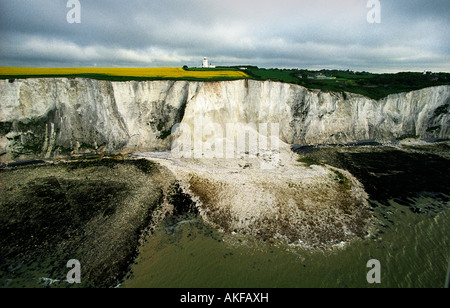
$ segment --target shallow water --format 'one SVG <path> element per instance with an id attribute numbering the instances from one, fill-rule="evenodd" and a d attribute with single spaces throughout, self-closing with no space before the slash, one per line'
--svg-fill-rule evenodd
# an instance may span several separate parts
<path id="1" fill-rule="evenodd" d="M 404 209 L 404 206 L 393 203 L 389 208 L 388 219 L 395 223 L 386 222 L 383 233 L 372 239 L 358 240 L 343 248 L 338 248 L 331 252 L 314 252 L 284 245 L 273 245 L 257 241 L 239 242 L 237 236 L 228 238 L 198 222 L 186 222 L 173 233 L 161 228 L 153 235 L 143 247 L 139 260 L 133 267 L 133 277 L 127 280 L 123 286 L 128 287 L 235 288 L 267 288 L 332 287 L 444 287 L 446 278 L 449 255 L 450 240 L 448 235 L 450 230 L 449 221 L 450 210 L 448 208 L 435 215 L 418 215 Z M 381 284 L 368 284 L 366 277 L 367 273 L 370 269 L 365 266 L 370 259 L 378 259 L 381 265 Z M 429 202 L 424 199 L 417 203 Z"/>
<path id="2" fill-rule="evenodd" d="M 323 157 L 334 157 L 325 162 L 359 172 L 358 177 L 370 192 L 373 210 L 377 220 L 375 234 L 368 239 L 360 239 L 332 251 L 313 251 L 278 243 L 273 244 L 238 236 L 226 236 L 206 226 L 200 221 L 191 220 L 175 226 L 163 226 L 150 236 L 143 247 L 139 258 L 132 268 L 132 275 L 124 282 L 123 287 L 214 288 L 288 288 L 333 287 L 440 288 L 445 286 L 450 257 L 450 209 L 448 160 L 440 157 L 414 153 L 410 154 L 391 150 L 378 152 L 375 156 L 367 153 L 372 150 L 363 150 L 363 154 L 329 153 Z M 372 259 L 380 260 L 381 283 L 370 284 L 367 280 L 368 269 L 367 262 Z M 341 154 L 344 160 L 336 159 Z M 316 158 L 324 158 L 316 153 Z"/>

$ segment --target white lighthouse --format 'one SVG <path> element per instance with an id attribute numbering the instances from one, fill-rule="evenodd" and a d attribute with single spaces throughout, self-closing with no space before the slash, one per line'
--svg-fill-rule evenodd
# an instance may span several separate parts
<path id="1" fill-rule="evenodd" d="M 208 59 L 205 57 L 204 57 L 202 65 L 202 68 L 215 68 L 215 66 L 213 65 L 209 65 Z"/>
<path id="2" fill-rule="evenodd" d="M 204 57 L 202 66 L 203 68 L 207 68 L 208 66 L 208 59 L 205 57 Z"/>

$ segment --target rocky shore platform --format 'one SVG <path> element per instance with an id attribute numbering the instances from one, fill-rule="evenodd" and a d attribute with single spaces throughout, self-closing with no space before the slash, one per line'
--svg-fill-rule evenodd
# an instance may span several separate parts
<path id="1" fill-rule="evenodd" d="M 161 219 L 162 208 L 166 196 L 182 201 L 174 188 L 171 176 L 164 168 L 147 160 L 127 160 L 104 159 L 89 161 L 64 162 L 42 165 L 28 165 L 1 169 L 0 204 L 0 287 L 116 287 L 124 277 L 137 254 L 145 232 L 148 232 L 153 220 Z M 73 259 L 78 260 L 81 266 L 81 284 L 70 284 L 65 280 L 70 269 L 66 263 Z"/>

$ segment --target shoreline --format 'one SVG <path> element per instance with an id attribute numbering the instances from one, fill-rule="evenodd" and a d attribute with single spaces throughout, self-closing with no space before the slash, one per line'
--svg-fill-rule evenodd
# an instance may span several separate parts
<path id="1" fill-rule="evenodd" d="M 289 233 L 283 233 L 284 218 L 295 226 L 295 212 L 290 207 L 286 208 L 289 217 L 281 215 L 284 212 L 277 212 L 278 220 L 270 221 L 258 220 L 254 216 L 269 217 L 275 212 L 257 211 L 262 208 L 269 209 L 278 203 L 254 203 L 257 207 L 246 204 L 246 196 L 256 196 L 256 200 L 277 200 L 289 205 L 288 200 L 300 193 L 302 200 L 312 186 L 303 186 L 293 180 L 297 179 L 315 185 L 313 179 L 324 180 L 333 187 L 328 193 L 338 188 L 347 191 L 345 180 L 330 177 L 334 170 L 338 170 L 348 179 L 359 179 L 353 185 L 360 182 L 367 195 L 368 207 L 375 217 L 373 230 L 362 237 L 364 242 L 370 238 L 379 238 L 391 223 L 388 219 L 382 225 L 377 217 L 388 217 L 393 208 L 389 202 L 396 202 L 398 210 L 407 209 L 414 215 L 434 215 L 447 209 L 450 202 L 450 193 L 444 184 L 448 182 L 448 175 L 438 172 L 450 162 L 447 154 L 450 154 L 448 142 L 420 145 L 416 143 L 404 142 L 405 149 L 390 147 L 376 147 L 368 146 L 319 148 L 321 149 L 307 153 L 319 162 L 322 158 L 328 167 L 317 165 L 306 166 L 293 160 L 298 154 L 292 153 L 282 155 L 281 168 L 270 172 L 258 170 L 250 161 L 246 162 L 242 160 L 229 162 L 224 165 L 216 164 L 212 161 L 189 164 L 185 161 L 168 160 L 166 154 L 154 152 L 154 157 L 148 157 L 144 160 L 141 154 L 112 162 L 110 158 L 98 159 L 92 161 L 64 162 L 57 164 L 16 166 L 0 169 L 0 174 L 4 180 L 6 174 L 22 173 L 26 180 L 14 181 L 8 179 L 6 187 L 2 187 L 10 197 L 2 201 L 2 208 L 9 207 L 5 202 L 12 204 L 22 204 L 34 207 L 42 205 L 42 210 L 33 211 L 39 225 L 32 225 L 30 230 L 39 231 L 42 242 L 35 248 L 28 246 L 35 261 L 42 262 L 47 258 L 42 248 L 59 243 L 56 247 L 71 247 L 77 242 L 69 242 L 79 238 L 75 230 L 69 232 L 71 236 L 61 241 L 55 238 L 46 238 L 52 234 L 46 232 L 48 227 L 42 219 L 46 217 L 43 213 L 56 207 L 62 209 L 58 200 L 74 200 L 74 193 L 79 195 L 80 200 L 89 200 L 89 196 L 81 192 L 87 189 L 95 200 L 93 204 L 104 204 L 106 216 L 95 216 L 83 227 L 92 231 L 92 236 L 84 247 L 94 247 L 98 244 L 99 250 L 92 255 L 108 255 L 102 245 L 100 233 L 92 230 L 101 230 L 102 220 L 108 222 L 115 212 L 112 208 L 108 210 L 110 202 L 120 204 L 121 198 L 133 198 L 138 195 L 145 196 L 138 192 L 145 186 L 148 192 L 148 180 L 143 181 L 140 187 L 136 181 L 136 177 L 131 174 L 119 177 L 114 166 L 144 164 L 134 171 L 138 174 L 148 169 L 145 165 L 156 166 L 159 171 L 149 178 L 161 190 L 152 213 L 137 231 L 140 235 L 135 245 L 136 250 L 152 238 L 153 227 L 158 227 L 165 218 L 170 218 L 174 210 L 173 204 L 183 204 L 184 208 L 189 210 L 194 204 L 199 210 L 201 218 L 208 226 L 215 227 L 230 241 L 249 238 L 271 245 L 289 243 Z M 347 241 L 337 240 L 325 245 L 305 241 L 296 248 L 313 249 L 311 251 L 345 249 L 352 247 L 352 240 L 360 237 L 352 237 Z M 90 164 L 99 170 L 94 173 L 89 172 L 82 176 L 75 186 L 69 183 L 74 183 L 74 174 L 69 177 L 43 173 L 39 170 L 66 168 L 76 171 L 76 166 L 86 166 L 79 170 L 96 170 L 87 168 Z M 41 275 L 47 278 L 40 282 L 36 282 L 36 286 L 67 287 L 60 274 L 64 271 L 63 265 L 58 271 L 52 270 L 55 275 Z M 130 196 L 125 197 L 124 190 L 117 185 L 118 180 L 133 185 Z M 136 261 L 137 254 L 133 253 L 124 266 L 124 275 L 129 273 L 129 266 Z M 438 201 L 412 206 L 411 200 L 422 200 L 423 198 Z M 108 284 L 106 279 L 99 276 L 93 281 L 113 287 L 119 282 Z M 11 242 L 6 238 L 3 247 L 4 253 L 9 245 L 16 245 L 17 238 L 12 237 Z M 365 161 L 371 164 L 368 172 L 356 172 Z M 9 264 L 7 272 L 15 268 L 16 274 L 20 272 L 27 273 L 26 269 Z M 414 172 L 429 172 L 429 176 L 425 173 L 422 182 L 414 177 Z M 229 212 L 214 212 L 218 207 L 229 204 Z M 309 234 L 307 229 L 295 229 L 295 236 L 302 234 Z M 111 191 L 112 195 L 102 193 L 109 184 L 115 187 Z M 430 193 L 414 195 L 418 187 Z M 64 220 L 57 218 L 52 220 L 52 224 L 58 225 Z M 396 173 L 390 167 L 390 160 L 398 168 Z M 64 256 L 68 253 L 64 249 L 55 255 Z M 105 187 L 96 190 L 89 186 L 95 183 L 96 187 Z M 275 187 L 279 187 L 282 195 L 276 194 Z M 21 216 L 13 216 L 9 222 L 16 220 Z M 267 198 L 275 193 L 277 197 L 273 199 Z M 110 197 L 120 193 L 120 198 Z M 22 243 L 16 247 L 27 248 Z M 25 193 L 30 189 L 36 189 L 31 193 Z M 17 229 L 15 234 L 19 235 L 22 231 Z M 176 182 L 178 187 L 169 187 Z M 9 229 L 3 234 L 7 234 L 14 229 Z M 315 195 L 323 199 L 324 194 Z M 2 283 L 6 288 L 8 283 L 3 281 Z M 265 204 L 270 204 L 270 207 L 260 206 Z M 58 237 L 59 232 L 51 233 Z M 229 216 L 219 219 L 224 214 Z M 430 179 L 435 182 L 427 184 Z M 335 231 L 329 229 L 330 235 Z M 167 196 L 178 196 L 171 199 Z M 0 217 L 7 218 L 4 213 Z M 233 216 L 237 212 L 241 216 Z M 435 194 L 429 189 L 435 189 Z M 259 195 L 251 194 L 257 191 Z M 127 211 L 128 206 L 122 208 Z M 20 224 L 13 228 L 20 228 Z M 108 178 L 115 179 L 110 182 Z M 249 219 L 236 219 L 236 217 Z M 34 172 L 34 177 L 29 176 Z M 88 275 L 94 275 L 95 271 Z M 87 243 L 98 243 L 93 245 Z"/>

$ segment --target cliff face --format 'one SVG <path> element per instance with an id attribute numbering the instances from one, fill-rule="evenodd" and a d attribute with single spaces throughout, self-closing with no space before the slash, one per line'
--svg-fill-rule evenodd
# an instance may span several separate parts
<path id="1" fill-rule="evenodd" d="M 29 79 L 12 82 L 0 81 L 0 152 L 12 158 L 28 155 L 46 157 L 62 154 L 90 152 L 94 150 L 110 153 L 125 151 L 145 151 L 170 148 L 170 144 L 166 137 L 175 121 L 180 123 L 190 85 L 186 82 L 142 82 L 116 83 L 86 79 Z"/>
<path id="2" fill-rule="evenodd" d="M 411 135 L 423 137 L 446 138 L 450 137 L 450 86 L 435 87 L 412 92 L 393 95 L 379 101 L 373 100 L 360 95 L 349 93 L 330 93 L 317 90 L 309 90 L 300 86 L 275 82 L 239 81 L 231 82 L 203 84 L 195 98 L 188 103 L 184 122 L 193 122 L 201 116 L 205 122 L 225 123 L 278 123 L 280 127 L 280 140 L 290 144 L 345 143 L 360 140 L 374 139 L 380 141 L 386 141 L 406 135 Z"/>
<path id="3" fill-rule="evenodd" d="M 264 82 L 245 80 L 222 82 L 152 81 L 109 82 L 86 79 L 61 79 L 29 79 L 10 82 L 6 80 L 0 81 L 0 160 L 5 161 L 28 157 L 50 157 L 55 155 L 86 152 L 94 150 L 107 153 L 148 151 L 170 149 L 171 140 L 170 133 L 173 126 L 181 122 L 192 126 L 197 122 L 221 124 L 224 128 L 229 123 L 279 123 L 280 140 L 290 144 L 342 143 L 371 139 L 383 141 L 407 135 L 437 138 L 450 138 L 450 86 L 433 87 L 411 92 L 392 95 L 378 101 L 350 93 L 330 93 L 307 89 L 300 86 L 268 81 Z"/>

